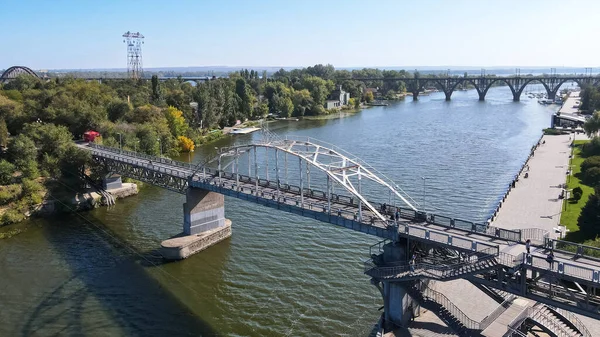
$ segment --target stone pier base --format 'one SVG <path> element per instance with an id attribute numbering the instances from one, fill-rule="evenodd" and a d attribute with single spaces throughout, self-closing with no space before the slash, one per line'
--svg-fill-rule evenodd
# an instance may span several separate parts
<path id="1" fill-rule="evenodd" d="M 184 259 L 209 247 L 231 236 L 231 222 L 229 219 L 225 219 L 225 225 L 196 234 L 186 235 L 183 233 L 175 237 L 166 240 L 161 243 L 161 253 L 164 258 L 170 260 L 179 260 Z"/>

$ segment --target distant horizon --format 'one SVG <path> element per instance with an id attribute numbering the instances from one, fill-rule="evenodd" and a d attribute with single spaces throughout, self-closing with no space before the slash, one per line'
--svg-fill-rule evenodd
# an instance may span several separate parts
<path id="1" fill-rule="evenodd" d="M 416 70 L 425 70 L 432 71 L 437 70 L 444 71 L 448 70 L 453 71 L 472 70 L 514 70 L 518 69 L 523 70 L 549 70 L 553 69 L 560 70 L 570 70 L 591 68 L 592 70 L 597 69 L 600 73 L 600 66 L 594 67 L 562 66 L 363 66 L 337 67 L 332 64 L 336 70 L 370 69 L 393 70 L 405 70 L 410 72 Z M 243 69 L 255 70 L 280 69 L 288 70 L 293 69 L 302 69 L 315 65 L 305 66 L 269 66 L 265 65 L 261 66 L 231 65 L 204 65 L 200 66 L 175 66 L 153 67 L 142 68 L 146 71 L 177 70 L 188 70 L 199 69 L 203 70 L 220 69 L 231 69 L 232 71 Z M 112 72 L 127 71 L 126 67 L 104 68 L 33 68 L 29 67 L 33 70 L 38 71 L 108 71 Z M 7 69 L 13 66 L 23 66 L 27 67 L 27 65 L 19 64 L 21 65 L 14 65 L 6 66 L 0 69 Z"/>

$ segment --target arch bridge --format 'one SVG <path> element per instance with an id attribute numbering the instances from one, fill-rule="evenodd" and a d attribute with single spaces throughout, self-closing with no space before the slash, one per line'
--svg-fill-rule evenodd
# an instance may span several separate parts
<path id="1" fill-rule="evenodd" d="M 537 76 L 525 77 L 519 76 L 497 77 L 484 76 L 474 77 L 427 77 L 405 78 L 350 78 L 341 80 L 376 81 L 401 81 L 405 83 L 408 91 L 413 94 L 413 99 L 418 99 L 418 94 L 428 87 L 434 86 L 445 93 L 446 100 L 450 100 L 453 93 L 458 87 L 473 86 L 478 94 L 479 100 L 483 101 L 488 91 L 492 86 L 501 84 L 506 85 L 510 88 L 514 101 L 519 101 L 522 93 L 527 85 L 537 83 L 543 85 L 549 99 L 554 99 L 560 88 L 564 84 L 568 82 L 576 82 L 580 88 L 591 85 L 596 86 L 600 84 L 600 77 L 578 75 L 570 76 Z"/>
<path id="2" fill-rule="evenodd" d="M 25 75 L 33 76 L 39 78 L 40 78 L 33 70 L 27 67 L 23 66 L 12 66 L 4 71 L 0 77 L 0 83 L 13 79 L 17 78 L 18 76 Z"/>
<path id="3" fill-rule="evenodd" d="M 418 300 L 420 295 L 414 293 L 414 283 L 426 280 L 446 281 L 461 278 L 499 292 L 505 292 L 599 319 L 600 307 L 600 261 L 592 256 L 590 248 L 577 245 L 576 253 L 564 248 L 567 243 L 552 239 L 547 231 L 536 229 L 509 230 L 426 212 L 399 186 L 380 172 L 355 156 L 332 145 L 309 138 L 288 137 L 280 138 L 266 133 L 262 141 L 219 149 L 215 155 L 201 164 L 195 165 L 94 144 L 80 143 L 79 147 L 91 152 L 92 158 L 107 171 L 142 181 L 185 195 L 183 230 L 185 235 L 164 241 L 162 247 L 168 258 L 184 258 L 231 235 L 231 226 L 224 217 L 224 195 L 379 237 L 383 241 L 370 249 L 370 258 L 364 262 L 364 272 L 381 292 L 384 303 L 386 321 L 401 325 L 410 318 L 408 303 Z M 525 239 L 531 239 L 534 246 L 555 251 L 555 258 L 549 263 L 543 255 L 525 253 Z M 409 264 L 410 257 L 419 253 L 419 264 Z M 482 331 L 484 323 L 473 327 Z"/>

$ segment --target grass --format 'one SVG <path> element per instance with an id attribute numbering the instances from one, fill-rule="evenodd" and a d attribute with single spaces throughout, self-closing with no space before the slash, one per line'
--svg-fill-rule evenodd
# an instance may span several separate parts
<path id="1" fill-rule="evenodd" d="M 589 238 L 584 238 L 579 231 L 579 229 L 577 221 L 582 209 L 585 205 L 591 193 L 592 195 L 595 189 L 582 183 L 580 179 L 581 164 L 585 158 L 581 157 L 581 145 L 589 141 L 587 140 L 575 140 L 574 154 L 570 161 L 570 164 L 573 171 L 571 176 L 568 179 L 567 185 L 570 190 L 576 187 L 580 187 L 583 191 L 581 199 L 577 202 L 571 199 L 563 201 L 563 210 L 560 221 L 561 224 L 566 226 L 570 231 L 567 237 L 569 241 L 581 242 Z M 565 205 L 567 210 L 564 210 Z"/>

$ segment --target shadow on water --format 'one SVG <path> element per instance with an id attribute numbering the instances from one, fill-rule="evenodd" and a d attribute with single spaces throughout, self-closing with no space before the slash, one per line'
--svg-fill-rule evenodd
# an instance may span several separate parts
<path id="1" fill-rule="evenodd" d="M 159 259 L 151 252 L 141 256 L 133 253 L 129 247 L 125 247 L 115 239 L 108 227 L 103 225 L 101 220 L 86 212 L 85 217 L 95 225 L 89 224 L 76 215 L 66 215 L 53 219 L 44 229 L 44 235 L 72 271 L 73 276 L 54 289 L 36 306 L 24 325 L 21 332 L 22 336 L 29 336 L 41 332 L 57 332 L 52 335 L 95 335 L 102 333 L 106 335 L 147 336 L 218 336 L 218 333 L 177 298 L 164 288 L 162 284 L 145 270 L 140 261 L 151 265 Z M 98 314 L 108 317 L 101 319 Z M 227 250 L 222 250 L 224 257 Z M 171 283 L 178 280 L 169 279 Z"/>

